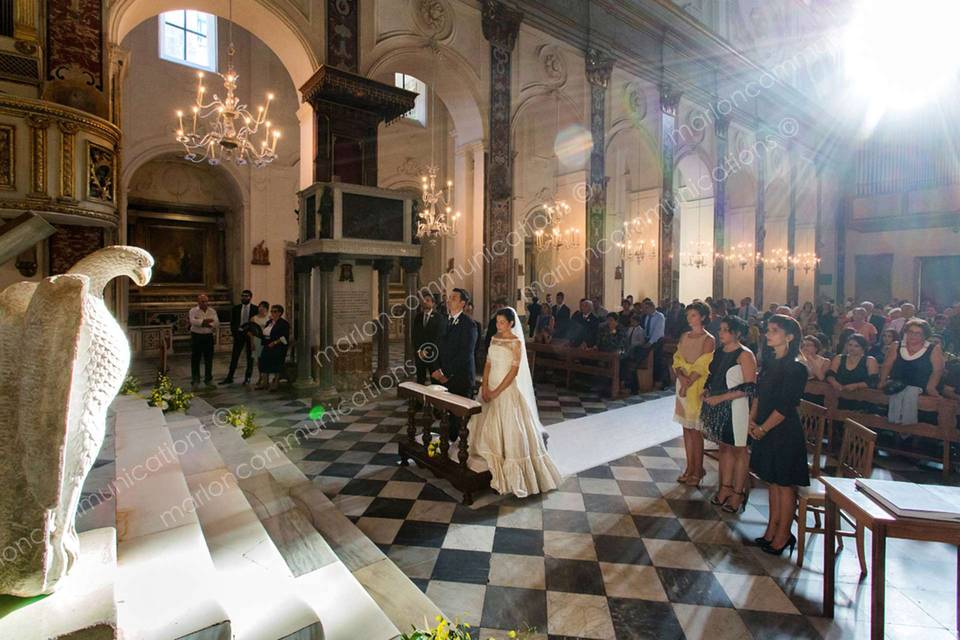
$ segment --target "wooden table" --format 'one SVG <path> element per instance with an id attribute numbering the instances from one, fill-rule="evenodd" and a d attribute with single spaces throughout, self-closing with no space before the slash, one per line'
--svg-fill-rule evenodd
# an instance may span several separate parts
<path id="1" fill-rule="evenodd" d="M 830 619 L 834 616 L 836 563 L 836 532 L 839 516 L 837 509 L 841 509 L 873 532 L 870 570 L 871 582 L 871 640 L 882 640 L 884 636 L 885 562 L 886 538 L 895 538 L 946 543 L 957 546 L 957 623 L 960 627 L 960 523 L 899 517 L 889 512 L 866 494 L 856 489 L 855 480 L 831 477 L 820 477 L 826 488 L 826 539 L 824 545 L 824 581 L 823 614 Z"/>

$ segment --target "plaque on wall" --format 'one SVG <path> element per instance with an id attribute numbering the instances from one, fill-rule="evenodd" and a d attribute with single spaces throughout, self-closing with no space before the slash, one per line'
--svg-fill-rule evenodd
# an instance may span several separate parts
<path id="1" fill-rule="evenodd" d="M 0 189 L 5 190 L 15 190 L 15 127 L 11 125 L 0 125 Z"/>
<path id="2" fill-rule="evenodd" d="M 87 199 L 97 200 L 114 203 L 114 155 L 113 151 L 104 147 L 88 142 L 87 165 Z"/>
<path id="3" fill-rule="evenodd" d="M 395 199 L 348 193 L 342 193 L 342 234 L 344 238 L 350 238 L 402 242 L 404 238 L 404 201 Z"/>

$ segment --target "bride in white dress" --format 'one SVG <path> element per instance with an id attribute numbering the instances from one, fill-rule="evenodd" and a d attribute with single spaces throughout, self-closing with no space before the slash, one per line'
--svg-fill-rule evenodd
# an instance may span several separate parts
<path id="1" fill-rule="evenodd" d="M 524 342 L 524 335 L 514 310 L 508 307 L 497 312 L 496 321 L 497 333 L 491 340 L 484 370 L 480 396 L 483 412 L 472 421 L 468 440 L 470 455 L 468 466 L 477 473 L 488 469 L 492 474 L 491 487 L 500 494 L 512 493 L 521 498 L 556 489 L 561 481 L 561 475 L 546 450 L 543 427 L 540 422 Z"/>

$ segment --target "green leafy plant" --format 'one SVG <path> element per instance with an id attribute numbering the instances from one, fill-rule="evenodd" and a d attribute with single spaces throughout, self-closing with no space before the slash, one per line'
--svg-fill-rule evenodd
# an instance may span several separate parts
<path id="1" fill-rule="evenodd" d="M 175 387 L 167 376 L 163 372 L 158 372 L 157 379 L 148 399 L 148 405 L 160 408 L 165 412 L 172 411 L 186 411 L 189 407 L 193 394 L 184 392 L 180 387 Z"/>
<path id="2" fill-rule="evenodd" d="M 259 428 L 255 421 L 255 414 L 242 405 L 228 409 L 225 418 L 227 423 L 240 430 L 242 439 L 246 439 L 253 435 Z"/>
<path id="3" fill-rule="evenodd" d="M 124 395 L 136 395 L 140 390 L 140 382 L 134 375 L 127 375 L 119 391 L 119 394 Z"/>
<path id="4" fill-rule="evenodd" d="M 479 634 L 479 630 L 474 631 L 469 624 L 459 622 L 459 620 L 450 621 L 438 614 L 435 619 L 438 626 L 421 630 L 415 628 L 409 633 L 400 635 L 399 640 L 483 640 Z M 529 638 L 533 632 L 532 628 L 521 632 L 510 630 L 507 638 L 522 640 Z"/>

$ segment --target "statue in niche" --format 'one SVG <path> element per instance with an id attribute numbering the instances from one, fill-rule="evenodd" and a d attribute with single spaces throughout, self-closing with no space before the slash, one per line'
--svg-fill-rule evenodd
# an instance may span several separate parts
<path id="1" fill-rule="evenodd" d="M 131 351 L 125 334 L 102 300 L 105 286 L 116 277 L 128 276 L 140 287 L 147 285 L 152 277 L 153 257 L 138 247 L 112 246 L 97 251 L 79 261 L 65 274 L 48 277 L 39 282 L 20 282 L 0 291 L 0 456 L 4 462 L 0 467 L 0 593 L 26 597 L 52 593 L 78 560 L 79 543 L 74 523 L 83 485 L 104 440 L 106 411 L 126 376 Z"/>
<path id="2" fill-rule="evenodd" d="M 353 264 L 346 263 L 342 263 L 341 267 L 339 279 L 340 282 L 354 282 L 354 277 L 352 269 Z"/>
<path id="3" fill-rule="evenodd" d="M 265 240 L 262 241 L 253 247 L 251 264 L 256 265 L 270 265 L 269 254 L 269 250 L 265 245 Z"/>

